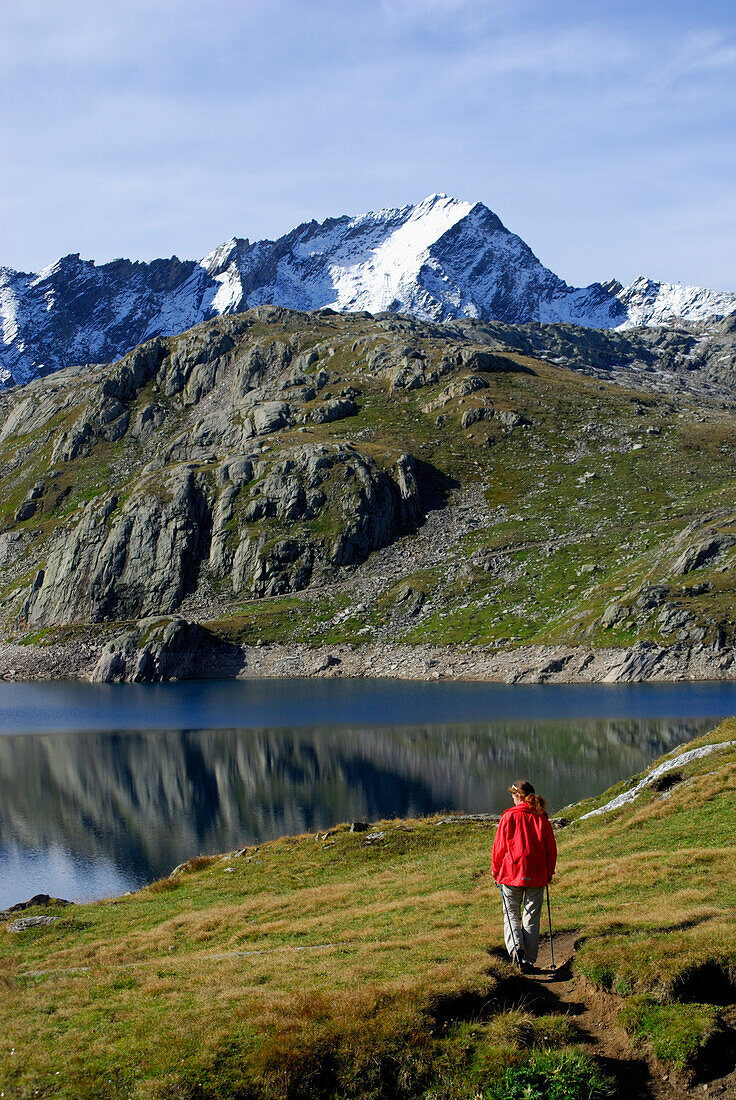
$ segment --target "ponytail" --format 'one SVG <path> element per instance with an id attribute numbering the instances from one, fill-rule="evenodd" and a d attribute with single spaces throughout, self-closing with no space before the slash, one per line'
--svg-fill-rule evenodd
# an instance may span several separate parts
<path id="1" fill-rule="evenodd" d="M 529 805 L 530 805 L 534 812 L 540 815 L 546 814 L 546 800 L 542 797 L 536 794 L 530 794 L 524 797 L 524 801 Z"/>

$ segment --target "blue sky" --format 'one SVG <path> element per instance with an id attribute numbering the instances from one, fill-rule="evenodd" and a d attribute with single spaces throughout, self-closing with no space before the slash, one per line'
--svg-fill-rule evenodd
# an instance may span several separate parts
<path id="1" fill-rule="evenodd" d="M 3 0 L 0 11 L 0 264 L 33 271 L 71 250 L 101 262 L 120 255 L 143 259 L 164 255 L 197 258 L 231 236 L 276 237 L 301 221 L 414 202 L 437 190 L 485 203 L 556 272 L 575 285 L 615 276 L 626 282 L 638 274 L 736 291 L 736 15 L 733 4 L 611 0 L 607 3 L 519 0 L 181 0 Z"/>

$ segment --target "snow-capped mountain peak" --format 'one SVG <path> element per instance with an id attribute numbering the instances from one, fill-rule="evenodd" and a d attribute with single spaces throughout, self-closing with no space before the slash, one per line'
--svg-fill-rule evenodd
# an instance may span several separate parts
<path id="1" fill-rule="evenodd" d="M 216 275 L 227 269 L 233 263 L 237 263 L 242 256 L 246 254 L 250 246 L 250 242 L 246 239 L 232 237 L 226 242 L 216 248 L 200 261 L 200 265 L 209 275 Z"/>
<path id="2" fill-rule="evenodd" d="M 572 288 L 539 261 L 527 244 L 481 202 L 470 203 L 437 192 L 417 204 L 302 224 L 276 241 L 232 237 L 199 261 L 161 259 L 147 263 L 119 260 L 99 266 L 72 253 L 32 275 L 0 267 L 0 385 L 23 381 L 73 363 L 111 361 L 152 335 L 172 335 L 210 317 L 268 303 L 294 308 L 407 312 L 436 322 L 465 316 L 511 323 L 564 321 L 589 327 L 614 328 L 666 324 L 675 319 L 700 321 L 736 313 L 736 295 L 657 282 L 642 276 L 625 288 L 613 281 Z"/>

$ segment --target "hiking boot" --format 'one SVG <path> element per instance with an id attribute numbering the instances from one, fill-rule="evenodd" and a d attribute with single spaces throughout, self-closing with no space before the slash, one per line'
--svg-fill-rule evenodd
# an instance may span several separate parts
<path id="1" fill-rule="evenodd" d="M 523 952 L 514 949 L 511 957 L 514 964 L 523 970 L 524 964 L 524 957 Z"/>

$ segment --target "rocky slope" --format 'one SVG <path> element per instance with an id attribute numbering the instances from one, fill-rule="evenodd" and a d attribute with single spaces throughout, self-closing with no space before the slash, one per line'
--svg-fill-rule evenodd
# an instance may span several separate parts
<path id="1" fill-rule="evenodd" d="M 261 307 L 241 315 L 209 321 L 176 338 L 151 340 L 111 366 L 66 369 L 0 395 L 0 622 L 5 642 L 0 669 L 6 675 L 38 675 L 53 668 L 101 679 L 163 679 L 183 675 L 268 672 L 250 657 L 248 646 L 295 646 L 292 673 L 346 673 L 353 665 L 333 647 L 375 645 L 354 665 L 356 674 L 481 675 L 497 678 L 623 679 L 731 676 L 736 635 L 736 455 L 732 393 L 713 346 L 694 341 L 703 365 L 693 372 L 671 346 L 696 339 L 684 332 L 640 342 L 637 356 L 671 355 L 683 388 L 662 394 L 664 371 L 642 368 L 637 389 L 606 383 L 605 357 L 617 355 L 616 333 L 591 349 L 570 329 L 559 334 L 564 367 L 531 354 L 548 331 L 458 322 L 453 328 L 394 315 L 311 313 Z M 453 656 L 414 660 L 423 644 Z M 77 654 L 69 667 L 59 654 L 65 645 Z M 272 672 L 289 673 L 280 656 Z"/>
<path id="2" fill-rule="evenodd" d="M 112 362 L 148 338 L 178 334 L 206 319 L 267 303 L 305 311 L 328 306 L 338 311 L 407 312 L 423 320 L 442 321 L 464 317 L 507 323 L 560 322 L 606 329 L 671 324 L 675 318 L 699 324 L 735 313 L 736 295 L 638 279 L 625 288 L 616 282 L 596 283 L 584 288 L 572 288 L 540 262 L 528 246 L 481 203 L 462 202 L 444 195 L 432 195 L 418 205 L 303 224 L 274 242 L 232 238 L 198 262 L 173 258 L 144 263 L 120 259 L 100 266 L 70 254 L 36 274 L 0 268 L 0 384 L 22 383 L 71 364 Z"/>
<path id="3" fill-rule="evenodd" d="M 736 317 L 730 316 L 707 324 L 674 324 L 613 331 L 588 328 L 566 324 L 532 324 L 516 325 L 471 321 L 456 321 L 451 329 L 479 342 L 499 343 L 525 354 L 567 367 L 592 377 L 662 394 L 677 392 L 716 398 L 732 404 L 736 395 Z"/>

